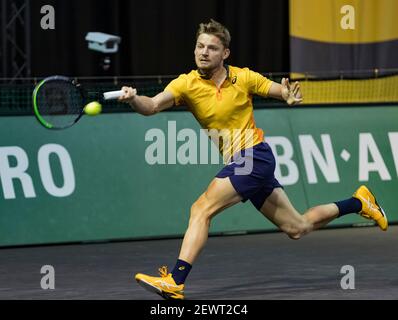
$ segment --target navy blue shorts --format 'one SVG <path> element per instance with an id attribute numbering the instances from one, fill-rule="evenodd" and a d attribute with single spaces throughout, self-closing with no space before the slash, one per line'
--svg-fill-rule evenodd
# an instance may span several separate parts
<path id="1" fill-rule="evenodd" d="M 230 163 L 223 168 L 215 177 L 222 178 L 229 177 L 230 180 L 234 188 L 242 198 L 242 202 L 250 200 L 257 209 L 260 210 L 265 200 L 272 192 L 276 188 L 283 188 L 274 176 L 275 166 L 275 159 L 270 147 L 267 143 L 263 142 L 254 146 L 254 147 L 243 150 L 236 154 Z"/>

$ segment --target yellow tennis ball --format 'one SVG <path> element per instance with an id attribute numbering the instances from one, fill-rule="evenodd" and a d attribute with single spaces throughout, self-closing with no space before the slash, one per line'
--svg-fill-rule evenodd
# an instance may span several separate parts
<path id="1" fill-rule="evenodd" d="M 90 115 L 92 116 L 97 115 L 102 112 L 102 106 L 99 102 L 95 101 L 88 103 L 84 108 L 84 110 L 85 114 Z"/>

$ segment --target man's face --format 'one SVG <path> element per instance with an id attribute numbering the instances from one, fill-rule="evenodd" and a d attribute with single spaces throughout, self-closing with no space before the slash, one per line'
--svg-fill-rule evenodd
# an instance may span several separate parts
<path id="1" fill-rule="evenodd" d="M 194 53 L 195 55 L 195 61 L 198 68 L 204 70 L 212 70 L 217 68 L 222 65 L 224 60 L 228 57 L 230 52 L 229 49 L 225 48 L 219 38 L 213 35 L 204 33 L 198 37 Z"/>

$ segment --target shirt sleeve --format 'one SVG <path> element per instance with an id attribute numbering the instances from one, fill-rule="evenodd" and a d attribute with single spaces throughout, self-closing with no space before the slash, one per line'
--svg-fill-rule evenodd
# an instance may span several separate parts
<path id="1" fill-rule="evenodd" d="M 249 70 L 248 71 L 248 85 L 249 93 L 254 95 L 258 95 L 263 97 L 267 97 L 269 92 L 269 90 L 273 82 L 267 78 L 256 72 Z"/>
<path id="2" fill-rule="evenodd" d="M 174 97 L 174 102 L 176 106 L 185 104 L 184 103 L 184 93 L 186 92 L 187 82 L 186 76 L 184 73 L 177 78 L 173 80 L 168 84 L 164 90 L 165 91 L 169 91 Z"/>

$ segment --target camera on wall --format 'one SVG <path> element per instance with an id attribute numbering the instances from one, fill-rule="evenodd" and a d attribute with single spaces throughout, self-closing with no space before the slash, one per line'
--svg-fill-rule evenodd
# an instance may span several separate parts
<path id="1" fill-rule="evenodd" d="M 106 54 L 104 55 L 101 61 L 101 66 L 104 71 L 110 70 L 111 63 L 111 59 L 110 54 L 118 53 L 119 45 L 121 42 L 121 37 L 114 35 L 104 33 L 100 32 L 88 32 L 85 38 L 88 43 L 88 49 Z"/>

